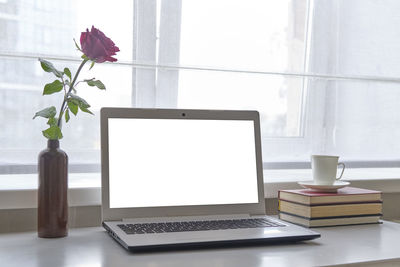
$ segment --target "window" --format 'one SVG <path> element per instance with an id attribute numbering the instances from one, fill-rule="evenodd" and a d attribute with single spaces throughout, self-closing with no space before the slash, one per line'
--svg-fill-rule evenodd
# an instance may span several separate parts
<path id="1" fill-rule="evenodd" d="M 106 1 L 59 1 L 56 6 L 52 0 L 18 0 L 0 2 L 0 69 L 2 69 L 0 76 L 0 174 L 19 173 L 36 173 L 37 154 L 46 147 L 46 141 L 41 132 L 45 127 L 45 121 L 39 118 L 32 121 L 34 113 L 53 104 L 59 109 L 62 95 L 41 96 L 44 84 L 52 81 L 53 77 L 42 70 L 37 59 L 41 57 L 48 58 L 59 68 L 68 67 L 75 72 L 80 63 L 80 52 L 75 49 L 73 38 L 79 42 L 80 32 L 94 25 L 102 30 L 116 42 L 122 51 L 118 55 L 119 62 L 115 64 L 98 64 L 90 71 L 82 71 L 81 78 L 99 77 L 107 87 L 106 92 L 83 86 L 78 87 L 78 94 L 85 98 L 92 105 L 95 116 L 80 113 L 76 119 L 72 116 L 70 122 L 64 126 L 64 137 L 60 146 L 68 152 L 71 172 L 99 172 L 100 153 L 99 130 L 99 109 L 103 106 L 132 106 L 132 66 L 123 62 L 132 62 L 133 44 L 133 28 L 132 19 L 134 10 L 132 1 L 114 1 L 112 6 Z M 92 12 L 94 5 L 97 12 Z"/>
<path id="2" fill-rule="evenodd" d="M 345 160 L 357 167 L 368 166 L 398 166 L 400 144 L 396 141 L 400 137 L 398 127 L 400 120 L 400 114 L 398 82 L 399 70 L 398 66 L 400 54 L 396 46 L 399 38 L 398 30 L 395 26 L 400 20 L 398 13 L 400 9 L 400 3 L 393 1 L 383 1 L 378 4 L 374 1 L 324 1 L 312 1 L 313 13 L 311 28 L 309 61 L 307 71 L 311 74 L 320 74 L 327 75 L 329 79 L 314 78 L 308 81 L 309 96 L 319 102 L 321 108 L 315 112 L 309 119 L 309 123 L 313 123 L 312 116 L 317 120 L 321 120 L 321 126 L 312 130 L 311 135 L 315 142 L 315 151 L 342 155 Z M 318 106 L 310 102 L 310 108 Z"/>
<path id="3" fill-rule="evenodd" d="M 37 110 L 61 101 L 55 96 L 41 96 L 42 86 L 52 78 L 41 70 L 37 61 L 38 56 L 52 59 L 56 65 L 69 67 L 76 70 L 80 60 L 71 38 L 79 39 L 80 32 L 93 24 L 110 36 L 121 49 L 117 63 L 96 65 L 90 72 L 82 73 L 82 77 L 98 77 L 106 84 L 107 92 L 82 87 L 79 92 L 94 107 L 95 117 L 81 113 L 64 127 L 65 135 L 61 146 L 69 155 L 71 172 L 99 172 L 100 153 L 99 128 L 99 109 L 103 106 L 239 109 L 255 109 L 261 112 L 264 163 L 267 168 L 283 168 L 306 167 L 311 153 L 337 154 L 352 167 L 393 167 L 398 165 L 400 109 L 399 71 L 400 53 L 397 45 L 399 37 L 400 3 L 388 0 L 378 2 L 371 0 L 336 1 L 322 0 L 285 0 L 281 1 L 245 0 L 156 0 L 114 1 L 112 5 L 107 1 L 59 1 L 56 8 L 51 0 L 18 0 L 14 1 L 0 1 L 0 153 L 0 174 L 35 173 L 37 154 L 47 145 L 41 134 L 45 121 L 30 119 Z"/>
<path id="4" fill-rule="evenodd" d="M 168 10 L 164 5 L 175 3 L 175 10 L 180 12 L 180 16 L 175 12 L 174 23 L 161 24 L 158 64 L 176 66 L 175 70 L 158 70 L 161 100 L 160 105 L 194 108 L 255 109 L 261 112 L 263 143 L 263 158 L 268 168 L 307 167 L 310 154 L 337 154 L 352 167 L 398 167 L 399 136 L 398 125 L 400 118 L 398 79 L 399 52 L 396 45 L 399 34 L 396 26 L 400 18 L 398 14 L 400 4 L 393 1 L 385 1 L 379 4 L 374 1 L 270 1 L 162 1 L 161 12 L 161 23 Z M 162 89 L 164 75 L 169 77 L 169 97 Z M 167 50 L 170 57 L 161 56 Z"/>
<path id="5" fill-rule="evenodd" d="M 297 11 L 294 2 L 304 8 L 307 1 L 281 1 L 273 3 L 266 1 L 232 1 L 226 0 L 210 1 L 182 1 L 181 8 L 181 19 L 177 29 L 169 29 L 173 32 L 180 30 L 179 52 L 176 56 L 176 62 L 161 62 L 165 63 L 177 63 L 181 66 L 196 66 L 206 71 L 192 70 L 180 70 L 179 75 L 176 105 L 179 107 L 196 108 L 243 109 L 256 109 L 261 112 L 263 121 L 263 136 L 268 137 L 289 137 L 301 135 L 301 117 L 303 86 L 303 79 L 287 78 L 281 75 L 267 75 L 257 72 L 270 71 L 282 72 L 293 71 L 304 71 L 306 14 L 301 8 Z M 207 67 L 217 71 L 207 71 Z M 160 43 L 161 49 L 165 47 Z"/>
<path id="6" fill-rule="evenodd" d="M 308 147 L 308 143 L 304 141 L 306 96 L 307 87 L 305 78 L 293 74 L 306 72 L 307 57 L 308 1 L 286 1 L 272 2 L 259 0 L 245 1 L 161 1 L 161 17 L 158 64 L 178 67 L 174 69 L 158 69 L 156 105 L 170 107 L 193 108 L 240 109 L 255 109 L 261 112 L 264 158 L 268 161 L 292 161 L 293 142 L 303 151 Z M 269 149 L 270 145 L 277 146 L 277 149 Z M 174 10 L 173 15 L 169 11 Z"/>

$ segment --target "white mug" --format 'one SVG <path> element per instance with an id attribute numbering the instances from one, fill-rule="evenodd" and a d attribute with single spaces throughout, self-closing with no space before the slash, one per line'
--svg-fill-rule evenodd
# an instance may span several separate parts
<path id="1" fill-rule="evenodd" d="M 326 185 L 330 185 L 334 184 L 337 180 L 341 179 L 345 169 L 345 163 L 338 162 L 339 158 L 338 156 L 318 155 L 311 155 L 311 163 L 313 178 L 315 184 Z M 342 170 L 340 176 L 336 177 L 339 164 L 342 166 Z"/>

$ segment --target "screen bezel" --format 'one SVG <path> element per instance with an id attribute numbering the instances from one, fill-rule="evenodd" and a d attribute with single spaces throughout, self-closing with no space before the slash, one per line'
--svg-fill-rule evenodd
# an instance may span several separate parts
<path id="1" fill-rule="evenodd" d="M 210 110 L 167 109 L 150 109 L 128 108 L 102 108 L 100 113 L 101 115 L 101 146 L 102 178 L 102 220 L 119 220 L 126 218 L 160 217 L 175 216 L 219 215 L 220 214 L 247 214 L 256 215 L 265 214 L 265 205 L 263 185 L 263 171 L 262 166 L 261 143 L 259 113 L 255 111 Z M 254 124 L 255 146 L 257 174 L 258 196 L 258 203 L 234 204 L 208 205 L 201 205 L 150 207 L 122 208 L 110 208 L 109 197 L 109 164 L 108 141 L 108 118 L 127 118 L 162 119 L 180 119 L 223 120 L 251 120 Z"/>

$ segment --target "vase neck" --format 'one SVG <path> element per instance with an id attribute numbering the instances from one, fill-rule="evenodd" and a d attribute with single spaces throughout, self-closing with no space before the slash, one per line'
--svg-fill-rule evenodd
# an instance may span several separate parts
<path id="1" fill-rule="evenodd" d="M 59 140 L 48 140 L 48 148 L 53 149 L 59 148 Z"/>

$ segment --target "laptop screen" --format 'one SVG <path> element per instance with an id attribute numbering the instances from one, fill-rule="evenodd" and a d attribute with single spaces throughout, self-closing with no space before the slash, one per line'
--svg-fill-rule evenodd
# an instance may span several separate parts
<path id="1" fill-rule="evenodd" d="M 160 207 L 171 206 L 204 205 L 235 204 L 258 203 L 255 133 L 253 120 L 213 120 L 191 119 L 154 119 L 132 118 L 108 118 L 109 168 L 109 198 L 110 208 Z"/>

